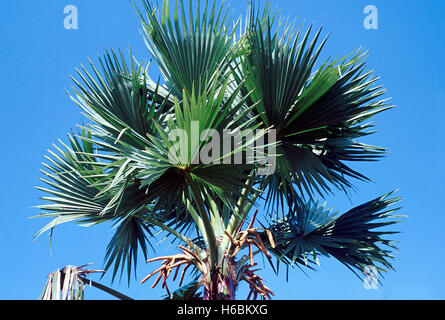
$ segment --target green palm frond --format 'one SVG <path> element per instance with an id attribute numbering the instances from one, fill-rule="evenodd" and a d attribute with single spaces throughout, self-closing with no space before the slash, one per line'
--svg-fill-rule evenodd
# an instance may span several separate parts
<path id="1" fill-rule="evenodd" d="M 202 287 L 202 283 L 201 285 L 198 280 L 195 280 L 185 285 L 184 285 L 173 292 L 169 295 L 164 296 L 164 300 L 200 300 L 202 299 L 201 294 L 196 292 Z"/>
<path id="2" fill-rule="evenodd" d="M 98 125 L 117 141 L 123 141 L 138 148 L 144 148 L 143 138 L 148 134 L 153 134 L 156 130 L 153 121 L 164 123 L 170 109 L 173 105 L 171 96 L 159 84 L 155 84 L 147 75 L 149 66 L 135 65 L 134 58 L 130 53 L 131 64 L 130 68 L 119 50 L 119 56 L 112 50 L 104 55 L 104 59 L 99 59 L 102 74 L 95 65 L 90 61 L 91 72 L 82 66 L 82 71 L 77 69 L 78 76 L 82 79 L 84 84 L 72 77 L 77 87 L 73 89 L 77 97 L 70 97 L 84 112 L 91 122 Z"/>
<path id="3" fill-rule="evenodd" d="M 276 246 L 269 249 L 277 258 L 288 266 L 299 264 L 309 266 L 319 263 L 317 255 L 331 256 L 335 258 L 360 277 L 364 269 L 368 266 L 374 266 L 381 272 L 393 269 L 392 265 L 389 260 L 393 258 L 393 253 L 397 249 L 392 242 L 384 237 L 396 233 L 383 228 L 399 222 L 393 219 L 401 216 L 392 214 L 400 208 L 387 208 L 400 201 L 400 198 L 390 198 L 392 192 L 354 208 L 339 216 L 331 210 L 312 202 L 296 207 L 296 211 L 285 215 L 272 218 L 268 229 L 272 233 Z M 264 232 L 261 237 L 268 243 L 268 236 Z"/>
<path id="4" fill-rule="evenodd" d="M 148 249 L 147 245 L 151 245 L 147 235 L 153 236 L 152 232 L 149 224 L 137 217 L 132 216 L 128 216 L 119 221 L 115 222 L 118 224 L 116 231 L 107 247 L 107 250 L 105 256 L 105 272 L 114 264 L 112 276 L 113 281 L 120 268 L 122 277 L 124 269 L 124 264 L 126 264 L 128 284 L 129 283 L 133 266 L 134 274 L 136 275 L 137 260 L 139 247 L 146 261 L 148 257 Z"/>
<path id="5" fill-rule="evenodd" d="M 40 190 L 53 196 L 52 197 L 44 196 L 42 200 L 51 203 L 38 206 L 43 212 L 36 217 L 51 218 L 53 219 L 37 233 L 36 238 L 47 231 L 52 231 L 55 227 L 63 223 L 74 221 L 84 226 L 90 226 L 95 224 L 123 219 L 127 223 L 121 223 L 108 248 L 106 259 L 106 271 L 110 266 L 112 262 L 116 262 L 113 278 L 116 274 L 118 266 L 124 267 L 127 262 L 129 270 L 132 263 L 132 256 L 136 257 L 138 245 L 146 256 L 147 251 L 147 239 L 144 233 L 149 231 L 148 225 L 141 221 L 132 217 L 146 208 L 145 192 L 137 187 L 136 181 L 124 184 L 111 188 L 105 193 L 99 194 L 102 190 L 101 185 L 108 179 L 113 179 L 113 174 L 109 172 L 108 164 L 99 161 L 92 154 L 93 144 L 87 139 L 91 135 L 83 130 L 80 135 L 81 139 L 73 135 L 69 135 L 70 147 L 62 142 L 64 149 L 55 146 L 58 153 L 50 151 L 51 157 L 47 157 L 49 164 L 43 164 L 48 169 L 41 172 L 47 177 L 41 179 L 48 187 L 36 187 Z M 128 258 L 126 263 L 121 257 Z M 127 234 L 128 230 L 133 232 Z M 125 228 L 125 232 L 121 232 Z"/>
<path id="6" fill-rule="evenodd" d="M 41 199 L 51 204 L 41 205 L 37 207 L 43 211 L 38 217 L 50 217 L 54 218 L 50 223 L 40 230 L 36 237 L 62 223 L 70 221 L 80 221 L 85 224 L 98 223 L 108 220 L 108 217 L 101 214 L 106 206 L 106 199 L 102 198 L 96 198 L 99 189 L 91 186 L 106 175 L 103 165 L 97 161 L 94 157 L 85 154 L 84 151 L 92 151 L 93 145 L 84 140 L 83 143 L 73 135 L 68 135 L 71 146 L 69 146 L 60 141 L 64 149 L 55 146 L 58 153 L 49 150 L 51 157 L 45 156 L 49 164 L 43 163 L 46 170 L 40 170 L 46 177 L 39 179 L 48 186 L 36 188 L 48 194 L 52 195 L 52 197 L 45 196 Z M 89 134 L 83 131 L 82 136 L 86 136 Z"/>
<path id="7" fill-rule="evenodd" d="M 213 130 L 222 138 L 224 131 L 239 133 L 252 122 L 242 122 L 241 119 L 245 113 L 250 111 L 253 107 L 248 108 L 241 113 L 237 113 L 242 107 L 242 102 L 238 105 L 233 105 L 234 97 L 238 94 L 238 90 L 228 96 L 224 93 L 227 86 L 223 86 L 217 93 L 217 84 L 213 84 L 208 94 L 204 93 L 190 99 L 184 99 L 182 103 L 175 99 L 174 117 L 170 118 L 165 128 L 157 124 L 158 136 L 149 136 L 145 150 L 129 149 L 126 156 L 130 161 L 129 166 L 137 170 L 137 177 L 141 182 L 141 187 L 146 188 L 148 199 L 155 201 L 164 207 L 170 205 L 183 202 L 183 198 L 191 200 L 192 198 L 188 189 L 191 181 L 205 194 L 212 193 L 216 195 L 228 205 L 233 204 L 227 202 L 233 193 L 239 193 L 239 189 L 244 187 L 246 176 L 245 172 L 256 168 L 259 164 L 234 164 L 231 160 L 226 164 L 226 160 L 244 152 L 248 144 L 252 144 L 263 135 L 266 134 L 266 130 L 259 131 L 249 141 L 243 141 L 233 149 L 227 151 L 219 149 L 225 146 L 219 144 L 213 152 L 218 151 L 219 155 L 210 163 L 204 163 L 200 157 L 211 142 L 207 139 L 209 130 Z M 171 136 L 178 132 L 180 136 Z M 172 137 L 179 140 L 177 143 Z"/>
<path id="8" fill-rule="evenodd" d="M 310 77 L 313 68 L 326 39 L 317 47 L 317 42 L 321 33 L 321 29 L 316 33 L 313 40 L 308 44 L 312 28 L 309 28 L 302 39 L 299 38 L 301 29 L 297 32 L 293 31 L 290 25 L 280 23 L 274 32 L 270 21 L 264 30 L 258 21 L 256 27 L 249 38 L 251 53 L 245 61 L 245 69 L 251 72 L 245 84 L 250 90 L 254 90 L 252 97 L 255 102 L 259 101 L 257 109 L 261 112 L 263 122 L 268 126 L 274 125 L 279 129 Z"/>
<path id="9" fill-rule="evenodd" d="M 211 78 L 218 82 L 220 77 L 226 73 L 233 51 L 232 43 L 236 26 L 232 27 L 230 24 L 232 19 L 228 6 L 218 5 L 215 0 L 210 10 L 209 0 L 205 0 L 203 11 L 201 1 L 197 0 L 197 6 L 194 11 L 191 0 L 189 0 L 187 13 L 184 7 L 184 2 L 176 0 L 174 6 L 173 18 L 171 13 L 172 9 L 168 0 L 163 0 L 161 10 L 155 7 L 147 0 L 143 0 L 143 7 L 145 14 L 139 13 L 147 45 L 152 55 L 158 64 L 168 85 L 177 97 L 182 97 L 183 90 L 188 95 L 192 94 L 192 89 L 197 93 L 202 93 L 203 88 L 207 86 L 206 80 Z"/>
<path id="10" fill-rule="evenodd" d="M 331 192 L 332 186 L 345 190 L 353 186 L 347 177 L 368 181 L 367 177 L 349 167 L 345 162 L 350 161 L 371 161 L 380 158 L 386 149 L 357 142 L 355 139 L 374 133 L 368 131 L 373 125 L 364 121 L 389 108 L 385 100 L 375 100 L 386 92 L 374 84 L 377 78 L 372 76 L 372 71 L 365 72 L 364 54 L 359 51 L 346 58 L 326 62 L 314 72 L 316 62 L 327 38 L 317 45 L 321 32 L 321 28 L 310 41 L 312 26 L 302 35 L 302 25 L 298 30 L 294 30 L 294 25 L 281 21 L 274 32 L 270 21 L 264 29 L 258 20 L 249 37 L 251 53 L 243 63 L 244 71 L 247 75 L 246 90 L 254 90 L 250 96 L 257 104 L 256 111 L 264 124 L 277 130 L 277 136 L 280 143 L 276 152 L 282 156 L 277 159 L 277 169 L 274 175 L 267 177 L 265 184 L 268 188 L 268 200 L 281 206 L 291 204 L 307 195 L 312 198 L 315 194 L 323 196 Z"/>

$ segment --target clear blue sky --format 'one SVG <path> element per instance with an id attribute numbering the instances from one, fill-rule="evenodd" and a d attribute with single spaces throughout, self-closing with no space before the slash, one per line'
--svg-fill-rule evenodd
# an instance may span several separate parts
<path id="1" fill-rule="evenodd" d="M 394 262 L 396 272 L 390 272 L 377 290 L 365 290 L 362 283 L 348 270 L 333 259 L 322 259 L 320 270 L 305 275 L 297 269 L 291 273 L 289 282 L 272 274 L 267 267 L 262 273 L 267 283 L 276 293 L 276 299 L 445 299 L 445 263 L 444 248 L 445 216 L 441 201 L 444 196 L 444 164 L 445 75 L 443 71 L 445 46 L 445 1 L 345 0 L 272 0 L 272 4 L 283 7 L 285 14 L 323 27 L 331 36 L 324 50 L 325 55 L 343 55 L 360 46 L 369 49 L 368 67 L 375 70 L 396 108 L 376 117 L 379 133 L 362 141 L 390 148 L 390 154 L 380 162 L 356 165 L 376 182 L 366 184 L 357 182 L 358 193 L 351 196 L 352 203 L 339 191 L 329 204 L 342 211 L 397 188 L 403 199 L 403 213 L 409 216 L 399 227 L 402 234 L 396 236 L 400 250 Z M 49 238 L 46 234 L 33 243 L 33 236 L 47 220 L 27 218 L 38 214 L 38 210 L 30 207 L 39 203 L 40 192 L 33 188 L 38 184 L 40 164 L 47 149 L 59 138 L 65 139 L 66 133 L 82 119 L 79 110 L 64 93 L 72 85 L 69 76 L 80 63 L 86 64 L 88 56 L 94 60 L 107 48 L 131 48 L 139 61 L 150 58 L 138 30 L 138 20 L 128 0 L 18 0 L 3 2 L 0 14 L 0 82 L 2 121 L 0 133 L 2 146 L 0 189 L 0 239 L 1 265 L 0 299 L 37 299 L 50 272 L 67 264 L 79 265 L 92 262 L 97 269 L 101 269 L 106 246 L 112 235 L 109 224 L 87 229 L 71 224 L 56 228 L 51 255 L 49 249 Z M 158 299 L 163 293 L 160 289 L 152 290 L 149 284 L 141 285 L 134 280 L 129 287 L 123 282 L 114 284 L 115 288 L 137 299 Z M 363 26 L 363 8 L 370 3 L 379 9 L 379 30 L 366 30 Z M 79 13 L 79 30 L 63 29 L 64 7 L 70 4 L 76 5 Z M 106 295 L 91 287 L 86 293 L 88 299 L 108 299 Z M 231 1 L 236 14 L 244 14 L 247 1 Z M 137 276 L 140 280 L 154 268 L 140 263 Z M 165 245 L 159 245 L 157 254 L 164 252 Z M 247 292 L 244 288 L 238 295 L 243 299 Z M 107 276 L 103 284 L 110 284 Z"/>

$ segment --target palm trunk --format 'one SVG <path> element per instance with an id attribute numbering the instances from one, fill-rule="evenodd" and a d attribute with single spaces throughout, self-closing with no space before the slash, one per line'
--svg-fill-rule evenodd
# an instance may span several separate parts
<path id="1" fill-rule="evenodd" d="M 204 287 L 204 300 L 235 300 L 235 295 L 237 287 L 237 281 L 233 277 L 232 273 L 228 271 L 228 275 L 223 275 L 220 271 L 219 273 L 220 268 L 213 268 L 210 272 L 210 276 L 207 282 Z"/>

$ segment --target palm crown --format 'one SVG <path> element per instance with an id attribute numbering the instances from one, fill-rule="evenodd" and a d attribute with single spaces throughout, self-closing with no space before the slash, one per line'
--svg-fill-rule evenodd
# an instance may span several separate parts
<path id="1" fill-rule="evenodd" d="M 148 250 L 158 230 L 166 232 L 172 241 L 179 241 L 179 254 L 154 258 L 147 261 L 163 261 L 161 266 L 141 282 L 157 275 L 154 286 L 161 282 L 171 298 L 233 299 L 239 282 L 246 281 L 250 288 L 249 298 L 270 298 L 272 293 L 253 268 L 256 255 L 265 255 L 276 272 L 279 265 L 313 268 L 321 255 L 334 257 L 360 277 L 365 266 L 375 266 L 380 273 L 393 268 L 390 262 L 395 246 L 385 236 L 395 233 L 380 228 L 397 222 L 388 206 L 398 201 L 390 193 L 354 208 L 340 215 L 316 201 L 337 189 L 345 191 L 352 187 L 351 179 L 368 180 L 366 176 L 349 167 L 350 161 L 373 161 L 384 155 L 385 149 L 355 141 L 372 133 L 368 119 L 391 107 L 381 97 L 386 91 L 375 84 L 377 79 L 365 66 L 365 53 L 358 50 L 343 58 L 316 63 L 327 38 L 323 39 L 321 29 L 313 33 L 312 26 L 305 30 L 281 18 L 267 3 L 262 9 L 251 3 L 245 20 L 234 21 L 226 5 L 191 0 L 186 4 L 178 0 L 172 6 L 166 0 L 160 9 L 147 0 L 136 6 L 148 49 L 161 70 L 163 82 L 154 82 L 149 76 L 149 65 L 137 63 L 131 53 L 127 60 L 121 52 L 108 51 L 98 65 L 77 70 L 73 100 L 81 109 L 89 121 L 47 156 L 42 181 L 48 186 L 39 188 L 50 196 L 42 198 L 50 204 L 40 205 L 41 217 L 52 217 L 52 221 L 39 231 L 38 236 L 62 223 L 73 221 L 89 226 L 109 221 L 118 226 L 105 254 L 105 271 L 111 269 L 113 277 L 127 269 L 128 281 L 136 266 L 139 249 L 148 260 Z M 230 149 L 214 143 L 229 132 L 233 137 L 247 131 L 255 133 L 229 143 Z M 181 269 L 179 289 L 170 293 L 166 280 L 170 277 L 176 279 Z M 195 279 L 182 287 L 182 282 L 188 269 Z M 265 212 L 254 209 L 260 205 L 265 205 Z M 263 222 L 257 222 L 257 214 L 262 214 Z M 211 155 L 211 161 L 200 155 Z"/>

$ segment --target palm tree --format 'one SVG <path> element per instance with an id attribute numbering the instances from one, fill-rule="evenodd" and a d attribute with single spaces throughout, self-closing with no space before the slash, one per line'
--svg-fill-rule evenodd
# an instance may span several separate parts
<path id="1" fill-rule="evenodd" d="M 68 135 L 68 143 L 60 142 L 46 159 L 42 181 L 48 186 L 38 188 L 48 194 L 38 216 L 54 218 L 36 236 L 46 232 L 63 223 L 74 221 L 87 227 L 110 221 L 117 229 L 107 248 L 103 272 L 111 270 L 113 280 L 126 269 L 129 282 L 141 250 L 147 262 L 163 263 L 141 283 L 156 276 L 153 286 L 159 284 L 166 289 L 169 299 L 234 299 L 240 282 L 247 282 L 250 289 L 249 299 L 270 298 L 273 294 L 259 275 L 255 259 L 264 255 L 278 275 L 279 266 L 313 269 L 319 262 L 318 256 L 334 257 L 361 278 L 365 268 L 372 266 L 381 273 L 393 268 L 390 261 L 396 248 L 386 236 L 395 233 L 384 228 L 397 222 L 390 206 L 400 200 L 389 193 L 340 214 L 317 202 L 337 189 L 347 193 L 352 187 L 351 179 L 366 181 L 370 179 L 347 165 L 352 161 L 374 161 L 385 155 L 385 149 L 358 142 L 359 138 L 373 133 L 368 119 L 392 107 L 381 97 L 386 91 L 375 83 L 377 79 L 365 66 L 366 53 L 358 50 L 342 58 L 317 62 L 327 37 L 323 39 L 321 29 L 314 33 L 312 25 L 306 30 L 278 16 L 268 3 L 261 8 L 254 3 L 248 7 L 246 19 L 234 21 L 226 4 L 175 1 L 174 6 L 165 0 L 160 8 L 145 0 L 136 7 L 148 49 L 161 71 L 162 79 L 155 82 L 149 76 L 149 65 L 137 62 L 130 51 L 128 61 L 122 52 L 107 51 L 97 67 L 90 61 L 91 67 L 78 69 L 72 99 L 87 117 L 87 123 Z M 82 298 L 86 274 L 99 271 L 68 266 L 51 274 L 42 298 Z M 170 240 L 178 243 L 178 254 L 148 259 L 148 251 L 158 231 L 165 232 Z M 215 142 L 228 135 L 239 139 L 229 140 L 229 149 Z M 179 279 L 179 289 L 171 293 L 166 282 Z M 96 286 L 122 299 L 129 298 L 95 282 Z M 188 285 L 182 283 L 188 270 L 192 280 Z"/>

